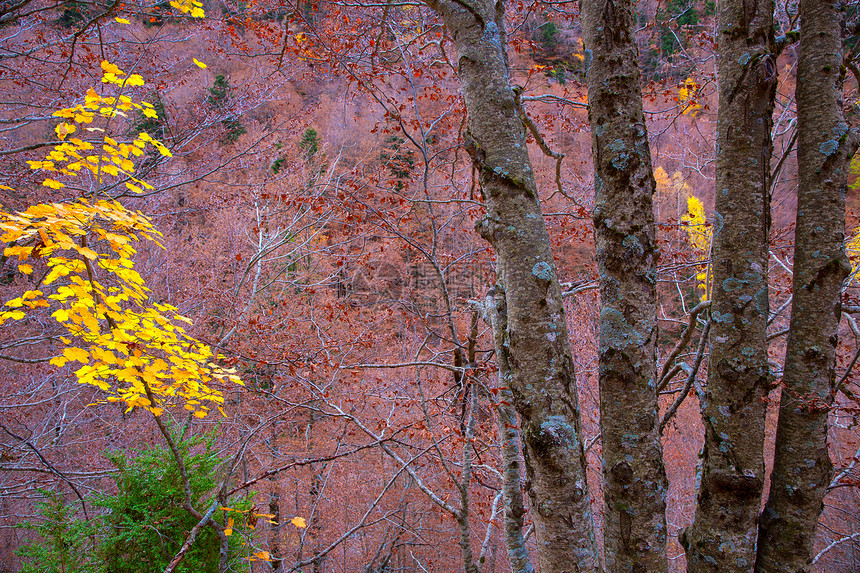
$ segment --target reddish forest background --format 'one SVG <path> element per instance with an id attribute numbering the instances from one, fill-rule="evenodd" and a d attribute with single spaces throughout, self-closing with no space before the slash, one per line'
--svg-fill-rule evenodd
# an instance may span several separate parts
<path id="1" fill-rule="evenodd" d="M 461 147 L 465 116 L 445 31 L 427 10 L 406 2 L 379 9 L 337 3 L 207 2 L 202 22 L 170 14 L 167 5 L 122 5 L 128 26 L 106 18 L 70 42 L 69 38 L 98 7 L 84 3 L 48 4 L 0 28 L 0 138 L 1 208 L 20 211 L 37 202 L 62 200 L 68 189 L 48 192 L 25 162 L 40 155 L 42 143 L 55 138 L 51 111 L 73 103 L 98 82 L 103 58 L 148 80 L 140 95 L 157 104 L 161 119 L 149 125 L 174 153 L 170 160 L 148 156 L 141 169 L 158 191 L 121 200 L 154 219 L 165 249 L 142 243 L 135 261 L 157 300 L 169 301 L 194 320 L 192 335 L 218 348 L 246 383 L 223 388 L 226 414 L 197 419 L 178 407 L 169 414 L 193 436 L 215 431 L 217 448 L 225 459 L 240 454 L 230 487 L 266 513 L 307 518 L 307 529 L 260 523 L 249 544 L 281 557 L 284 570 L 347 571 L 453 571 L 463 567 L 452 510 L 467 507 L 474 551 L 484 557 L 483 572 L 504 571 L 507 561 L 500 529 L 500 421 L 491 334 L 476 305 L 494 283 L 493 253 L 472 228 L 483 212 L 472 164 Z M 34 503 L 52 489 L 71 501 L 111 487 L 109 451 L 134 452 L 162 440 L 149 412 L 100 401 L 99 390 L 78 384 L 71 369 L 48 365 L 58 335 L 45 313 L 0 328 L 0 571 L 18 571 L 21 560 L 12 553 L 33 534 L 14 526 L 34 518 Z M 591 220 L 593 189 L 583 73 L 586 65 L 575 9 L 566 4 L 520 2 L 509 5 L 512 68 L 527 111 L 550 150 L 564 154 L 557 182 L 556 160 L 531 139 L 531 153 L 566 300 L 577 365 L 594 500 L 600 500 L 600 453 L 596 380 L 597 296 Z M 685 220 L 690 196 L 712 209 L 715 114 L 713 3 L 641 2 L 639 38 L 649 132 L 658 184 L 655 206 L 661 244 L 659 353 L 666 358 L 694 316 L 708 254 L 692 244 Z M 795 192 L 793 79 L 796 55 L 790 46 L 779 59 L 771 246 L 771 357 L 777 378 L 783 354 L 791 269 Z M 703 435 L 694 387 L 705 379 L 706 362 L 686 386 L 702 332 L 693 328 L 693 338 L 662 390 L 663 413 L 676 408 L 663 433 L 670 487 L 668 516 L 671 567 L 682 572 L 684 556 L 675 534 L 692 520 L 697 457 Z M 837 475 L 822 516 L 818 543 L 820 571 L 856 571 L 859 565 L 856 374 L 850 373 L 831 416 L 830 444 Z M 34 280 L 3 256 L 0 295 L 11 300 Z M 840 374 L 856 359 L 860 330 L 846 312 L 840 342 Z M 853 184 L 848 197 L 851 238 L 858 216 L 857 191 Z M 846 307 L 860 308 L 855 281 L 845 292 Z M 856 110 L 857 83 L 846 84 L 846 103 Z M 791 2 L 776 13 L 783 27 L 792 19 Z M 129 116 L 119 135 L 143 121 Z M 258 561 L 251 570 L 272 570 Z"/>

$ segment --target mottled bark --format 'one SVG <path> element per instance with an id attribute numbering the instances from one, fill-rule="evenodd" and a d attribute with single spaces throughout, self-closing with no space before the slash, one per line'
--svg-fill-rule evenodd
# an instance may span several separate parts
<path id="1" fill-rule="evenodd" d="M 769 311 L 767 278 L 771 139 L 772 114 L 777 71 L 774 53 L 772 0 L 724 0 L 720 2 L 718 71 L 719 97 L 714 238 L 712 253 L 713 287 L 710 366 L 707 384 L 699 400 L 706 434 L 699 471 L 697 505 L 693 524 L 681 535 L 689 572 L 712 572 L 750 571 L 754 565 L 757 522 L 764 479 L 763 449 L 765 413 L 769 381 L 766 326 Z"/>
<path id="2" fill-rule="evenodd" d="M 477 168 L 488 213 L 477 226 L 479 233 L 493 245 L 497 256 L 497 282 L 504 288 L 508 323 L 499 354 L 504 354 L 511 370 L 511 388 L 521 421 L 530 500 L 538 541 L 541 573 L 569 571 L 577 566 L 582 573 L 599 569 L 593 530 L 573 363 L 559 284 L 534 180 L 514 91 L 510 84 L 505 42 L 503 3 L 492 0 L 448 1 L 426 0 L 428 4 L 440 14 L 452 36 L 458 52 L 458 71 L 469 119 L 465 145 Z"/>
<path id="3" fill-rule="evenodd" d="M 512 393 L 510 387 L 511 371 L 504 354 L 499 354 L 498 359 L 498 381 L 499 393 L 497 407 L 499 422 L 502 459 L 504 518 L 504 535 L 506 547 L 512 573 L 534 573 L 534 569 L 529 560 L 523 532 L 525 510 L 520 483 L 521 477 L 519 436 L 516 415 L 512 402 Z M 495 287 L 488 295 L 484 306 L 486 314 L 494 335 L 496 347 L 503 346 L 507 325 L 504 290 Z"/>
<path id="4" fill-rule="evenodd" d="M 633 34 L 634 14 L 631 0 L 582 0 L 582 25 L 586 48 L 593 54 L 587 78 L 596 196 L 594 223 L 601 298 L 599 359 L 600 419 L 603 465 L 606 570 L 612 572 L 658 572 L 667 570 L 665 509 L 668 485 L 663 460 L 657 400 L 656 340 L 656 265 L 658 257 L 652 200 L 655 187 L 641 95 L 637 45 Z"/>
<path id="5" fill-rule="evenodd" d="M 801 30 L 796 94 L 798 113 L 798 160 L 799 184 L 794 259 L 792 313 L 786 355 L 773 471 L 768 502 L 760 519 L 756 571 L 777 573 L 808 572 L 812 570 L 813 548 L 816 527 L 825 494 L 832 477 L 832 466 L 827 449 L 827 419 L 834 395 L 836 346 L 841 307 L 841 285 L 851 269 L 843 249 L 845 217 L 846 176 L 850 159 L 856 149 L 856 134 L 849 131 L 842 111 L 842 50 L 840 2 L 836 0 L 800 0 Z"/>
<path id="6" fill-rule="evenodd" d="M 471 530 L 469 520 L 470 516 L 469 495 L 472 473 L 472 463 L 474 455 L 473 443 L 475 438 L 475 410 L 477 406 L 477 397 L 475 392 L 467 390 L 463 399 L 469 403 L 463 407 L 468 409 L 467 419 L 464 425 L 464 439 L 461 468 L 462 474 L 461 479 L 457 484 L 460 497 L 460 509 L 455 515 L 460 533 L 460 543 L 465 573 L 479 573 L 479 568 L 474 559 L 471 544 Z"/>

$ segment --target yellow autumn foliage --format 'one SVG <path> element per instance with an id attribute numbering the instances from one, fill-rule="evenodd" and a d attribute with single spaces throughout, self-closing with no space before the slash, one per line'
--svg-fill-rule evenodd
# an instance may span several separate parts
<path id="1" fill-rule="evenodd" d="M 196 0 L 171 0 L 170 5 L 181 12 L 189 15 L 194 18 L 201 18 L 205 17 L 205 13 L 202 7 L 202 3 Z"/>
<path id="2" fill-rule="evenodd" d="M 681 221 L 685 226 L 690 244 L 700 253 L 707 253 L 710 247 L 712 231 L 707 222 L 702 201 L 696 197 L 691 195 L 687 200 L 687 205 L 688 211 L 681 217 Z"/>
<path id="3" fill-rule="evenodd" d="M 682 107 L 682 114 L 689 115 L 694 118 L 697 115 L 698 111 L 702 109 L 702 105 L 698 103 L 698 97 L 700 86 L 693 77 L 688 77 L 678 90 L 678 100 Z"/>
<path id="4" fill-rule="evenodd" d="M 664 168 L 659 166 L 654 169 L 654 175 L 656 182 L 658 195 L 665 198 L 674 197 L 686 197 L 687 211 L 680 217 L 680 222 L 685 231 L 687 241 L 700 259 L 707 261 L 710 257 L 710 252 L 712 236 L 712 229 L 707 220 L 703 203 L 694 193 L 680 171 L 675 171 L 670 177 Z M 703 292 L 701 300 L 708 300 L 710 290 L 710 269 L 708 262 L 696 266 L 696 287 Z"/>
<path id="5" fill-rule="evenodd" d="M 36 289 L 29 290 L 0 306 L 0 323 L 25 319 L 31 311 L 41 308 L 54 309 L 50 316 L 65 330 L 60 353 L 49 361 L 56 367 L 80 363 L 75 373 L 79 382 L 96 386 L 107 394 L 107 401 L 124 401 L 129 408 L 142 407 L 160 415 L 163 403 L 181 403 L 197 417 L 204 417 L 213 404 L 219 409 L 224 397 L 210 385 L 217 380 L 242 384 L 233 371 L 214 363 L 219 358 L 210 347 L 189 336 L 183 326 L 192 322 L 171 305 L 151 302 L 144 280 L 134 268 L 134 243 L 144 239 L 158 244 L 159 233 L 144 214 L 129 211 L 117 201 L 101 195 L 99 186 L 106 176 L 121 178 L 129 190 L 140 192 L 153 186 L 134 177 L 135 161 L 149 145 L 168 158 L 171 154 L 161 142 L 142 132 L 130 142 L 119 142 L 105 133 L 111 119 L 135 108 L 148 117 L 157 117 L 152 105 L 123 96 L 103 96 L 89 89 L 82 104 L 53 113 L 64 120 L 56 128 L 59 142 L 44 160 L 28 162 L 31 168 L 52 173 L 42 185 L 57 190 L 66 185 L 53 177 L 74 178 L 89 172 L 97 188 L 91 195 L 66 202 L 38 204 L 19 212 L 0 211 L 0 240 L 7 245 L 3 255 L 18 258 L 21 273 L 32 274 L 34 261 L 42 261 L 48 270 Z M 123 87 L 137 81 L 113 64 L 102 62 L 103 82 Z M 67 137 L 79 130 L 102 136 L 91 141 Z M 107 127 L 85 127 L 98 119 Z"/>
<path id="6" fill-rule="evenodd" d="M 689 243 L 701 258 L 710 259 L 710 252 L 712 236 L 712 228 L 708 225 L 702 201 L 693 195 L 687 197 L 687 212 L 681 218 L 681 222 L 685 229 Z M 696 282 L 697 288 L 704 291 L 701 297 L 702 301 L 708 300 L 710 291 L 710 262 L 697 266 Z"/>
<path id="7" fill-rule="evenodd" d="M 852 269 L 850 276 L 850 280 L 852 283 L 856 281 L 857 270 L 860 265 L 860 227 L 856 227 L 853 232 L 853 236 L 848 239 L 845 243 L 845 250 L 850 262 Z"/>

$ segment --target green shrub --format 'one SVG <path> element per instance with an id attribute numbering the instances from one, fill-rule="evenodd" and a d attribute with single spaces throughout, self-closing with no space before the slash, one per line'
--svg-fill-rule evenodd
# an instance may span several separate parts
<path id="1" fill-rule="evenodd" d="M 20 528 L 34 531 L 43 540 L 32 542 L 19 548 L 15 553 L 25 560 L 21 569 L 21 573 L 98 573 L 102 571 L 95 554 L 95 549 L 97 530 L 93 523 L 75 517 L 75 507 L 67 504 L 61 495 L 55 492 L 43 492 L 46 496 L 46 500 L 35 504 L 41 519 L 38 523 L 23 523 Z"/>
<path id="2" fill-rule="evenodd" d="M 209 95 L 207 98 L 206 102 L 214 107 L 221 107 L 228 101 L 230 96 L 229 93 L 230 90 L 229 81 L 223 74 L 218 74 L 215 79 L 212 87 L 208 88 Z"/>
<path id="3" fill-rule="evenodd" d="M 36 532 L 41 539 L 22 546 L 16 553 L 25 560 L 22 573 L 161 573 L 182 545 L 186 536 L 198 521 L 183 507 L 184 493 L 179 470 L 170 451 L 162 446 L 156 446 L 132 456 L 118 451 L 107 455 L 119 470 L 113 477 L 117 490 L 115 494 L 98 494 L 90 500 L 91 506 L 105 511 L 88 521 L 78 517 L 73 506 L 67 504 L 58 493 L 47 494 L 47 500 L 36 505 L 42 520 L 20 526 Z M 213 451 L 212 436 L 181 441 L 178 445 L 188 473 L 192 503 L 202 514 L 213 501 L 213 491 L 216 487 L 218 468 L 225 462 Z M 218 573 L 220 545 L 216 531 L 204 526 L 176 571 L 188 573 Z M 237 561 L 244 515 L 250 504 L 242 502 L 229 515 L 237 522 L 232 525 L 236 532 L 230 538 L 230 561 Z M 224 524 L 224 512 L 219 509 L 215 514 L 215 519 Z"/>

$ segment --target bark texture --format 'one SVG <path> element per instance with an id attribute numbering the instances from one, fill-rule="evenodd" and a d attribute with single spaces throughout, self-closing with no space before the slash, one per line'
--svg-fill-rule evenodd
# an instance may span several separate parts
<path id="1" fill-rule="evenodd" d="M 700 396 L 705 435 L 698 478 L 697 506 L 693 523 L 680 537 L 686 551 L 688 572 L 750 571 L 754 565 L 758 515 L 764 479 L 763 445 L 766 402 L 769 382 L 766 324 L 769 309 L 767 284 L 771 131 L 777 68 L 774 53 L 772 0 L 724 0 L 720 1 L 718 62 L 719 100 L 714 227 L 711 346 L 711 357 L 707 384 Z"/>
<path id="2" fill-rule="evenodd" d="M 596 196 L 594 218 L 601 301 L 599 357 L 600 417 L 603 463 L 606 570 L 612 572 L 658 572 L 667 570 L 665 509 L 668 485 L 663 460 L 656 391 L 656 265 L 658 257 L 652 200 L 655 187 L 641 95 L 637 45 L 633 34 L 634 14 L 631 0 L 582 0 L 582 26 L 586 47 L 593 54 L 587 78 Z"/>
<path id="3" fill-rule="evenodd" d="M 756 571 L 786 573 L 811 571 L 816 527 L 825 494 L 832 477 L 832 466 L 827 449 L 827 421 L 835 390 L 835 358 L 841 307 L 841 288 L 851 268 L 843 249 L 846 181 L 849 162 L 856 149 L 856 138 L 845 122 L 842 106 L 842 58 L 841 17 L 838 0 L 801 0 L 801 26 L 797 87 L 799 184 L 795 242 L 792 311 L 787 347 L 773 470 L 768 501 L 760 520 Z"/>
<path id="4" fill-rule="evenodd" d="M 513 398 L 510 386 L 511 375 L 509 366 L 504 355 L 500 354 L 498 358 L 498 385 L 500 390 L 497 408 L 499 419 L 501 448 L 503 465 L 503 481 L 502 488 L 504 508 L 504 535 L 506 547 L 512 573 L 534 573 L 534 569 L 529 560 L 523 532 L 525 510 L 520 483 L 521 477 L 519 457 L 520 450 L 516 414 L 513 405 Z M 494 288 L 488 294 L 484 307 L 495 338 L 495 345 L 499 347 L 503 346 L 507 326 L 507 311 L 505 306 L 504 293 L 500 288 Z"/>
<path id="5" fill-rule="evenodd" d="M 452 36 L 458 52 L 458 71 L 469 119 L 465 145 L 477 168 L 488 213 L 476 226 L 480 234 L 491 243 L 496 252 L 498 281 L 505 293 L 508 327 L 496 352 L 504 356 L 510 368 L 514 404 L 521 418 L 528 481 L 527 486 L 537 537 L 541 573 L 598 571 L 599 561 L 594 539 L 573 363 L 559 283 L 538 198 L 514 91 L 510 84 L 505 44 L 504 5 L 494 0 L 447 1 L 427 0 L 427 4 L 440 14 Z"/>

